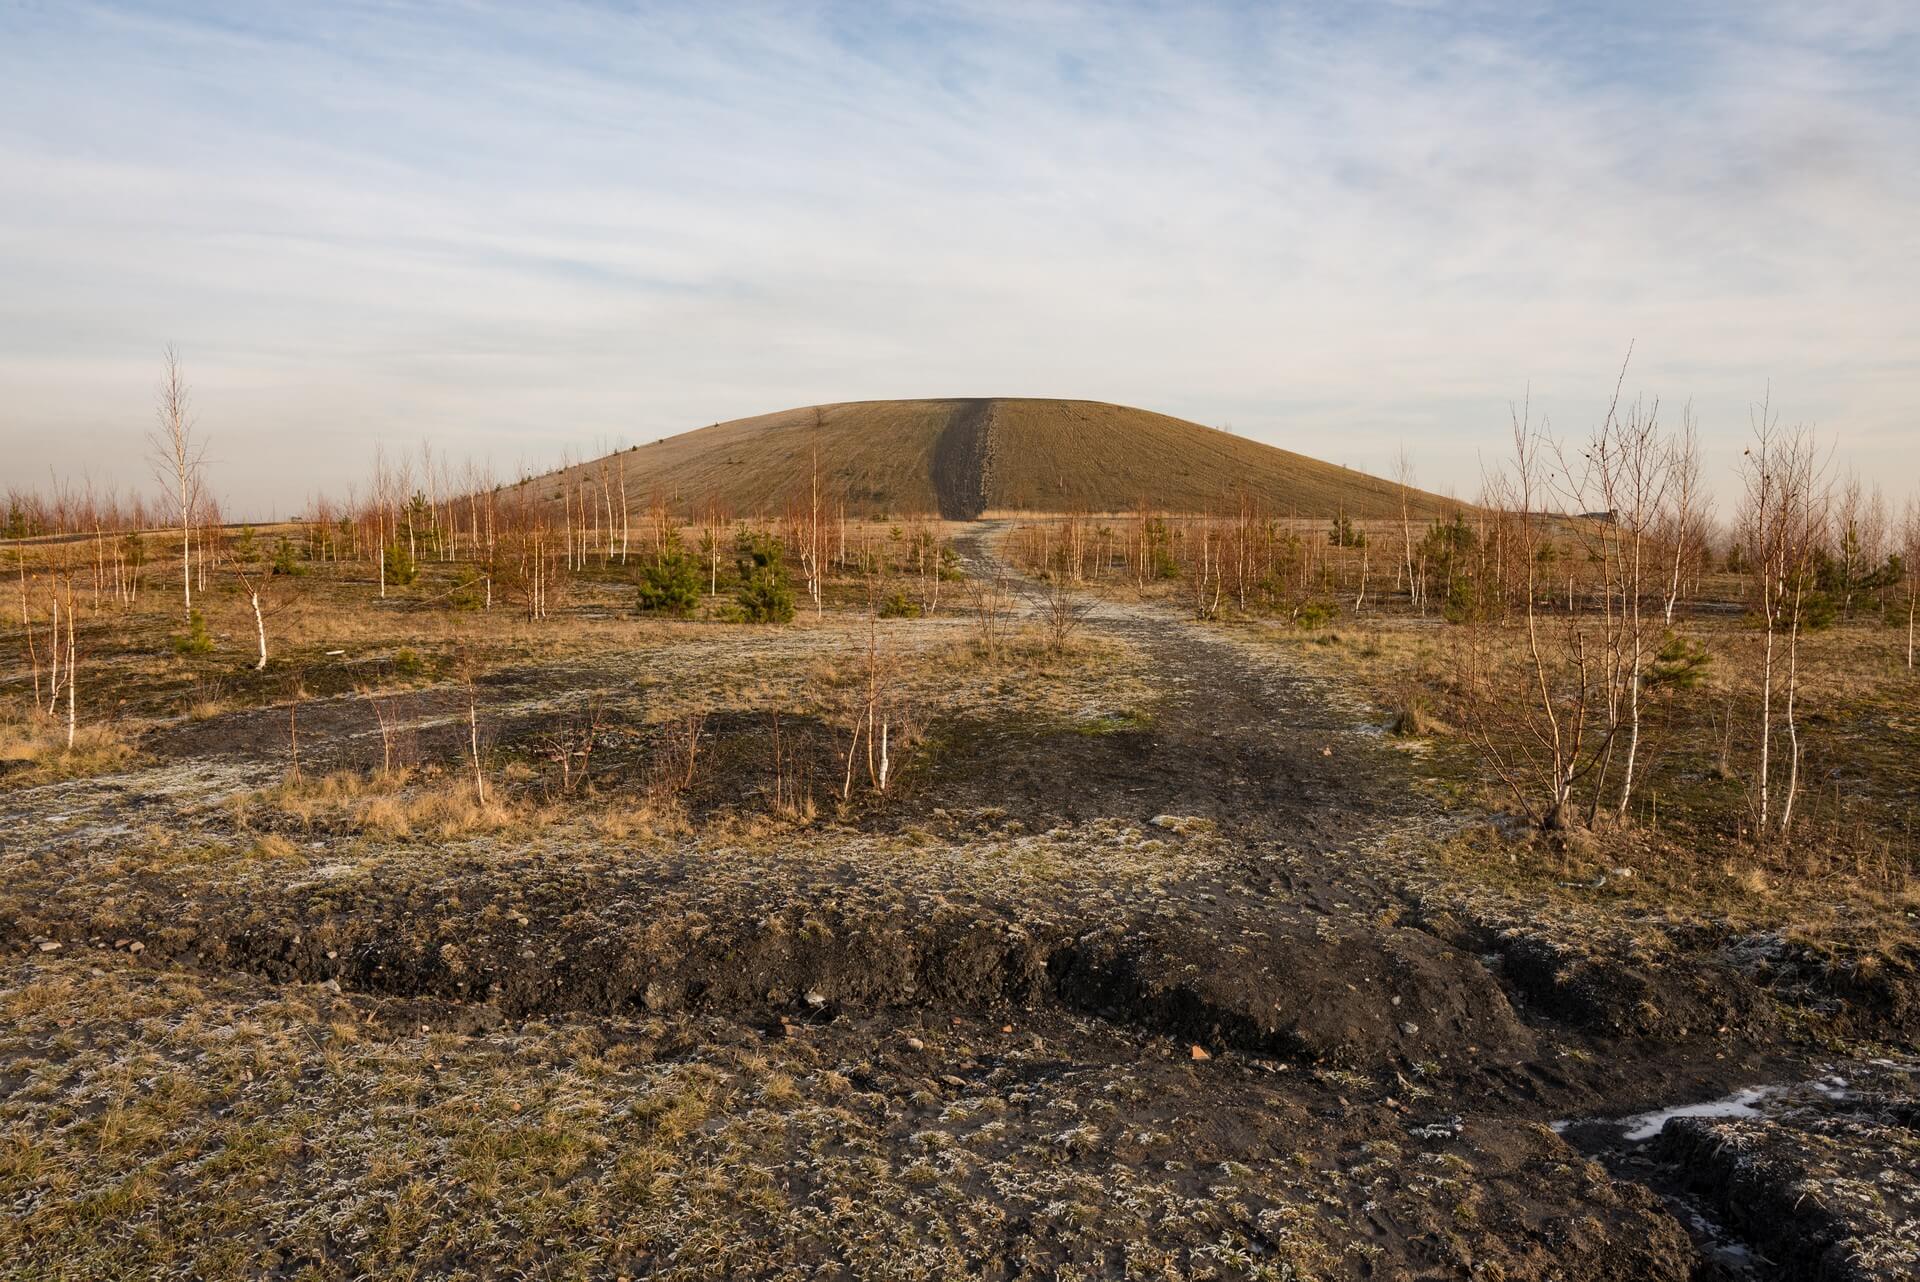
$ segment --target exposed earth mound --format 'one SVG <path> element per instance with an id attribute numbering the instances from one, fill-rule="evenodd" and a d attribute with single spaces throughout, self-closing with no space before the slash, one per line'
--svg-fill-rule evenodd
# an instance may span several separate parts
<path id="1" fill-rule="evenodd" d="M 624 484 L 630 508 L 664 498 L 677 509 L 697 510 L 712 502 L 730 514 L 775 513 L 809 496 L 816 457 L 825 501 L 856 514 L 935 514 L 950 520 L 972 520 L 989 511 L 1204 511 L 1249 498 L 1273 516 L 1383 518 L 1400 516 L 1402 487 L 1373 476 L 1163 414 L 1100 402 L 1029 398 L 959 398 L 849 402 L 794 409 L 717 424 L 654 442 L 526 483 L 535 498 L 552 501 L 571 482 Z M 1408 491 L 1411 515 L 1423 520 L 1460 506 L 1431 493 Z"/>

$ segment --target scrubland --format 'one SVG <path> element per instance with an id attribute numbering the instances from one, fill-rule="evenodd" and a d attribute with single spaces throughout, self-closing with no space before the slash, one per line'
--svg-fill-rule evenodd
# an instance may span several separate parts
<path id="1" fill-rule="evenodd" d="M 1904 630 L 1913 584 L 1886 522 L 1778 530 L 1794 599 L 1756 585 L 1758 553 L 1684 521 L 1526 516 L 1527 503 L 1462 505 L 1453 517 L 1301 522 L 1229 505 L 1214 514 L 1068 514 L 966 523 L 862 516 L 818 500 L 761 521 L 626 505 L 611 489 L 564 497 L 565 512 L 427 495 L 260 529 L 188 522 L 186 583 L 174 535 L 72 532 L 4 545 L 22 608 L 0 637 L 0 950 L 0 1277 L 1908 1277 L 1916 1266 L 1912 1059 L 1919 1014 L 1912 817 L 1920 734 Z M 1638 1132 L 1638 1114 L 1730 1098 L 1740 1103 Z"/>

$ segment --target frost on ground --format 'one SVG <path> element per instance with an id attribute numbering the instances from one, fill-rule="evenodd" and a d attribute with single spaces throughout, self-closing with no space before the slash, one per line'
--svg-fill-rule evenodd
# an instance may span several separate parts
<path id="1" fill-rule="evenodd" d="M 1840 984 L 1795 941 L 1728 938 L 1672 915 L 1636 914 L 1479 875 L 1448 852 L 1478 824 L 1418 755 L 1393 750 L 1364 702 L 1273 651 L 1131 604 L 1097 611 L 1073 645 L 1054 650 L 1026 632 L 989 660 L 959 618 L 888 622 L 883 632 L 910 732 L 888 793 L 846 782 L 854 671 L 875 634 L 843 615 L 784 630 L 705 628 L 502 663 L 474 686 L 428 683 L 392 695 L 408 760 L 388 775 L 371 700 L 345 692 L 300 706 L 302 777 L 288 781 L 287 708 L 240 709 L 160 726 L 121 769 L 0 795 L 0 1277 L 625 1277 L 1687 1279 L 1701 1262 L 1685 1207 L 1699 1207 L 1776 1276 L 1896 1277 L 1912 1263 L 1913 1098 L 1900 1074 L 1811 1067 L 1867 1040 L 1909 1042 L 1899 965 Z M 1834 1071 L 1850 1085 L 1812 1103 L 1771 1088 L 1713 1108 L 1743 1086 L 1812 1080 Z M 470 796 L 468 699 L 485 732 L 489 796 Z M 590 724 L 588 783 L 556 764 Z M 1782 1246 L 1780 1225 L 1823 1245 L 1817 1261 Z M 1626 1117 L 1605 1134 L 1552 1121 Z"/>

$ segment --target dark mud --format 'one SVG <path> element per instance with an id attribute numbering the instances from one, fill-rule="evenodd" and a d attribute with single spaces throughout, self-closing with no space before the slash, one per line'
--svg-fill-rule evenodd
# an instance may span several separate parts
<path id="1" fill-rule="evenodd" d="M 1791 1128 L 1755 1139 L 1723 1122 L 1671 1122 L 1657 1145 L 1571 1129 L 1563 1140 L 1544 1123 L 1714 1098 L 1750 1081 L 1791 1080 L 1805 1062 L 1782 1011 L 1898 1042 L 1915 1008 L 1901 970 L 1821 980 L 1793 950 L 1621 929 L 1585 935 L 1439 892 L 1393 851 L 1438 821 L 1408 762 L 1312 683 L 1160 613 L 1105 605 L 1087 626 L 1125 641 L 1155 673 L 1156 701 L 1074 726 L 971 717 L 934 725 L 900 795 L 808 834 L 637 847 L 565 827 L 505 849 L 482 838 L 367 851 L 348 834 L 285 829 L 297 857 L 223 881 L 174 862 L 102 869 L 87 901 L 69 895 L 76 850 L 56 842 L 12 858 L 0 943 L 18 956 L 88 957 L 135 972 L 184 969 L 302 987 L 379 1005 L 392 1022 L 491 1038 L 540 1021 L 695 1021 L 714 1037 L 828 1045 L 856 1087 L 887 1098 L 887 1143 L 901 1150 L 968 1093 L 999 1092 L 1012 1132 L 989 1146 L 1026 1175 L 1055 1163 L 1158 1180 L 1156 1196 L 1229 1195 L 1231 1233 L 1259 1247 L 1244 1261 L 1192 1254 L 1227 1231 L 1218 1222 L 1116 1217 L 1112 1253 L 1097 1252 L 996 1185 L 963 1186 L 1004 1215 L 965 1256 L 976 1277 L 1127 1276 L 1130 1250 L 1178 1244 L 1191 1272 L 1233 1277 L 1652 1279 L 1728 1276 L 1720 1251 L 1753 1278 L 1868 1277 L 1906 1227 L 1912 1108 L 1888 1082 L 1871 1132 L 1836 1114 L 1766 1125 Z M 536 763 L 541 737 L 590 715 L 590 697 L 547 692 L 601 688 L 637 724 L 648 695 L 602 670 L 541 667 L 498 675 L 486 690 L 495 748 Z M 720 814 L 766 787 L 771 720 L 737 710 L 710 715 L 689 810 Z M 168 728 L 144 746 L 163 760 L 274 764 L 287 750 L 284 707 Z M 308 768 L 364 768 L 379 762 L 378 726 L 364 698 L 303 704 Z M 438 688 L 398 696 L 419 759 L 458 757 L 466 693 Z M 610 736 L 595 752 L 601 780 L 639 788 L 658 753 L 657 729 Z M 1886 1189 L 1879 1219 L 1846 1202 L 1794 1200 L 1816 1150 L 1837 1182 Z M 783 719 L 793 769 L 830 777 L 833 749 L 819 724 Z M 194 817 L 208 841 L 233 837 L 218 814 Z M 1690 1207 L 1711 1210 L 1715 1232 L 1688 1237 Z M 978 537 L 962 549 L 977 564 L 990 558 Z"/>
<path id="2" fill-rule="evenodd" d="M 1880 1059 L 1819 1065 L 1819 1076 L 1746 1087 L 1723 1097 L 1620 1120 L 1581 1120 L 1558 1125 L 1568 1139 L 1617 1173 L 1655 1190 L 1696 1236 L 1703 1258 L 1702 1277 L 1733 1280 L 1784 1277 L 1883 1282 L 1920 1276 L 1920 1133 L 1916 1129 L 1914 1062 Z"/>
<path id="3" fill-rule="evenodd" d="M 956 401 L 950 420 L 936 440 L 932 463 L 932 478 L 943 520 L 977 520 L 986 510 L 990 490 L 993 401 L 981 398 Z"/>

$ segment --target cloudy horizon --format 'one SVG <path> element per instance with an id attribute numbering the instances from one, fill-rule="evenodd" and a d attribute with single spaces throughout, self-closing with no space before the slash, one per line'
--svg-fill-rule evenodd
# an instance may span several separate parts
<path id="1" fill-rule="evenodd" d="M 1627 392 L 1693 406 L 1722 495 L 1760 395 L 1837 444 L 1841 460 L 1897 500 L 1920 481 L 1920 12 L 1896 3 L 1570 6 L 1539 4 L 1177 7 L 1066 3 L 511 6 L 477 2 L 415 5 L 0 4 L 0 434 L 9 485 L 61 478 L 138 487 L 163 345 L 179 347 L 223 501 L 241 516 L 290 515 L 310 496 L 364 482 L 376 444 L 486 461 L 505 474 L 754 413 L 825 401 L 955 395 L 1060 396 L 1130 403 L 1377 473 L 1404 444 L 1423 487 L 1471 496 L 1521 396 L 1565 433 L 1592 425 L 1632 344 Z"/>

